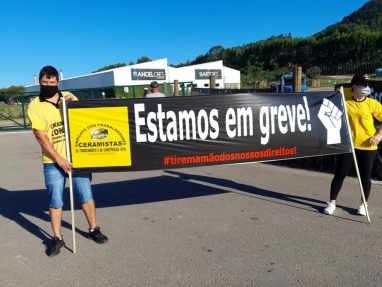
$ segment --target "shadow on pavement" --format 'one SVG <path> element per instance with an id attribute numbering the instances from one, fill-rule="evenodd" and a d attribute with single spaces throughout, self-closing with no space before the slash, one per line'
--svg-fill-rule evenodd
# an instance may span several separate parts
<path id="1" fill-rule="evenodd" d="M 185 181 L 181 179 L 169 176 L 161 176 L 149 178 L 123 181 L 119 182 L 92 185 L 93 194 L 97 209 L 102 208 L 121 206 L 164 201 L 226 193 L 226 191 Z M 0 215 L 11 220 L 29 232 L 42 240 L 42 244 L 49 245 L 52 237 L 51 230 L 44 230 L 27 219 L 27 215 L 50 223 L 48 211 L 48 198 L 45 189 L 21 191 L 9 191 L 0 187 Z M 64 197 L 64 210 L 70 210 L 70 196 L 67 187 Z M 79 210 L 82 208 L 74 194 L 74 209 Z M 71 229 L 71 223 L 63 220 L 62 225 L 63 228 Z M 83 231 L 76 228 L 76 232 L 81 235 L 87 237 L 87 231 Z"/>
<path id="2" fill-rule="evenodd" d="M 92 185 L 94 198 L 98 209 L 110 207 L 123 206 L 180 199 L 220 194 L 232 192 L 224 189 L 226 188 L 235 189 L 238 193 L 242 192 L 267 198 L 270 199 L 258 198 L 264 200 L 278 199 L 284 203 L 276 202 L 279 204 L 284 204 L 296 208 L 300 208 L 287 203 L 294 203 L 307 206 L 321 212 L 323 208 L 324 202 L 315 199 L 287 194 L 266 190 L 224 179 L 183 173 L 171 170 L 165 170 L 166 175 L 156 177 Z M 41 239 L 43 244 L 47 245 L 51 239 L 51 230 L 47 231 L 40 228 L 25 217 L 24 214 L 49 222 L 51 221 L 47 212 L 48 208 L 48 199 L 45 190 L 11 191 L 0 188 L 0 215 L 13 221 L 32 234 Z M 64 199 L 64 210 L 70 210 L 70 205 L 69 192 L 65 192 Z M 61 227 L 71 229 L 71 223 L 63 221 Z M 80 204 L 75 197 L 74 209 L 78 210 L 81 208 Z M 76 228 L 76 232 L 83 236 L 87 236 L 87 231 L 83 231 Z"/>
<path id="3" fill-rule="evenodd" d="M 285 202 L 296 203 L 304 205 L 315 209 L 320 212 L 323 210 L 323 201 L 301 196 L 299 196 L 261 189 L 254 186 L 238 183 L 231 180 L 224 179 L 205 176 L 182 173 L 176 171 L 170 170 L 165 170 L 164 172 L 174 175 L 178 175 L 180 179 L 185 180 L 193 180 L 215 185 L 220 186 L 226 188 L 234 189 L 240 192 L 244 192 L 249 194 L 281 200 Z M 286 205 L 291 206 L 290 204 L 280 203 Z M 293 206 L 295 208 L 299 207 Z"/>

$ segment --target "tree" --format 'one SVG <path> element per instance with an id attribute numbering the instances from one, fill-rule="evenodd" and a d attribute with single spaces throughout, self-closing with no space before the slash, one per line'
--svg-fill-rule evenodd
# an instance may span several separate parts
<path id="1" fill-rule="evenodd" d="M 94 73 L 108 70 L 121 67 L 126 66 L 126 63 L 118 63 L 116 64 L 112 64 L 99 69 L 95 71 L 92 71 L 92 73 Z"/>
<path id="2" fill-rule="evenodd" d="M 13 85 L 7 88 L 0 89 L 0 102 L 2 101 L 7 103 L 11 100 L 17 102 L 18 102 L 19 96 L 20 95 L 15 95 L 13 94 L 21 93 L 25 92 L 25 87 L 23 86 L 15 86 Z M 10 94 L 11 94 L 11 96 L 7 96 Z"/>
<path id="3" fill-rule="evenodd" d="M 309 67 L 306 71 L 306 76 L 307 74 L 308 78 L 313 79 L 319 79 L 321 74 L 321 69 L 319 67 L 315 66 L 310 68 Z"/>
<path id="4" fill-rule="evenodd" d="M 148 57 L 146 56 L 142 56 L 142 57 L 137 59 L 137 64 L 142 63 L 153 61 Z"/>

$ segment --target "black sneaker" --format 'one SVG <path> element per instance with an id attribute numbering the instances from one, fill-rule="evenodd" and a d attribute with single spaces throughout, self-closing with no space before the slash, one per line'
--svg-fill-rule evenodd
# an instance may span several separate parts
<path id="1" fill-rule="evenodd" d="M 107 242 L 108 242 L 108 238 L 104 235 L 101 232 L 99 227 L 97 226 L 91 233 L 89 230 L 88 238 L 93 240 L 94 241 L 99 244 L 103 244 Z"/>
<path id="2" fill-rule="evenodd" d="M 60 239 L 56 236 L 54 236 L 52 240 L 52 245 L 48 251 L 48 253 L 47 251 L 48 256 L 53 257 L 59 254 L 60 253 L 60 249 L 64 246 L 65 246 L 65 243 L 63 239 Z"/>

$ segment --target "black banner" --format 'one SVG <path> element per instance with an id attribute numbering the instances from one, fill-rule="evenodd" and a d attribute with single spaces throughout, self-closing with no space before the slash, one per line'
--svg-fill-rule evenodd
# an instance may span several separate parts
<path id="1" fill-rule="evenodd" d="M 228 95 L 141 99 L 127 99 L 71 101 L 67 102 L 67 109 L 70 147 L 74 172 L 92 171 L 97 172 L 118 170 L 129 171 L 148 170 L 269 161 L 351 152 L 351 141 L 348 129 L 342 95 L 336 92 L 312 92 L 307 94 L 295 93 L 238 94 Z"/>

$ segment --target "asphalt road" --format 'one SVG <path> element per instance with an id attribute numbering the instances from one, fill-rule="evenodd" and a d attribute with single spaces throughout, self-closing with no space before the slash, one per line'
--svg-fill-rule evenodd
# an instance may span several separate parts
<path id="1" fill-rule="evenodd" d="M 67 246 L 57 257 L 51 258 L 45 255 L 46 244 L 50 244 L 52 232 L 47 211 L 47 199 L 43 178 L 39 147 L 31 132 L 0 133 L 0 286 L 140 286 L 168 286 L 382 286 L 382 252 L 382 186 L 373 185 L 369 206 L 371 224 L 366 224 L 366 218 L 355 214 L 360 202 L 359 184 L 355 178 L 347 178 L 339 198 L 339 206 L 334 216 L 323 215 L 322 211 L 329 196 L 330 174 L 259 163 L 144 172 L 94 173 L 93 187 L 97 208 L 98 224 L 110 240 L 106 245 L 98 245 L 86 238 L 87 224 L 77 202 L 75 206 L 75 219 L 77 252 L 73 254 L 69 193 L 67 191 L 63 225 L 63 233 Z"/>

